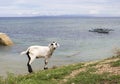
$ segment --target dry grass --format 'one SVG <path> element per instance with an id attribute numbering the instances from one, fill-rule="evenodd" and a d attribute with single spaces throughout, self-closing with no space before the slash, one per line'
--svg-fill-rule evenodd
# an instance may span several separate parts
<path id="1" fill-rule="evenodd" d="M 59 82 L 61 83 L 59 84 L 61 84 L 65 83 L 69 81 L 69 79 L 73 79 L 74 78 L 81 73 L 87 71 L 89 69 L 93 69 L 91 68 L 95 69 L 90 73 L 93 74 L 100 74 L 109 73 L 109 75 L 120 75 L 120 65 L 116 67 L 111 66 L 111 63 L 114 63 L 120 60 L 120 58 L 118 57 L 112 57 L 114 58 L 109 58 L 101 61 L 97 61 L 84 63 L 84 67 L 81 68 L 76 70 L 73 70 L 69 75 L 65 76 L 63 80 Z"/>
<path id="2" fill-rule="evenodd" d="M 95 73 L 99 74 L 108 73 L 115 75 L 120 75 L 120 67 L 111 67 L 110 64 L 100 64 L 102 65 L 98 65 L 94 67 L 98 69 L 97 70 Z"/>
<path id="3" fill-rule="evenodd" d="M 9 77 L 8 78 L 4 80 L 1 78 L 0 79 L 0 84 L 51 84 L 49 83 L 54 84 L 120 84 L 120 57 L 118 56 L 116 57 L 114 57 L 99 61 L 90 62 L 75 64 L 59 67 L 54 66 L 53 69 L 49 69 L 45 71 L 41 71 L 34 73 L 23 76 L 19 76 L 17 77 L 9 75 Z"/>

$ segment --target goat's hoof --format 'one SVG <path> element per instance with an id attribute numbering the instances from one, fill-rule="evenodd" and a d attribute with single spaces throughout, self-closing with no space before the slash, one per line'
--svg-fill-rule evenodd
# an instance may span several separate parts
<path id="1" fill-rule="evenodd" d="M 29 73 L 33 73 L 33 71 L 32 70 L 28 70 Z"/>
<path id="2" fill-rule="evenodd" d="M 33 71 L 28 71 L 29 73 L 33 73 Z"/>
<path id="3" fill-rule="evenodd" d="M 47 70 L 48 68 L 49 67 L 44 67 L 44 70 Z"/>

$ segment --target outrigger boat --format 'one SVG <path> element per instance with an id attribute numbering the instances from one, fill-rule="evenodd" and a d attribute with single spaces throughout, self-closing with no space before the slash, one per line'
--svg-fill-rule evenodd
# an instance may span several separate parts
<path id="1" fill-rule="evenodd" d="M 101 28 L 99 28 L 95 29 L 89 30 L 89 32 L 93 32 L 102 33 L 106 33 L 107 35 L 110 31 L 114 31 L 111 29 L 107 29 L 103 28 L 105 29 Z"/>

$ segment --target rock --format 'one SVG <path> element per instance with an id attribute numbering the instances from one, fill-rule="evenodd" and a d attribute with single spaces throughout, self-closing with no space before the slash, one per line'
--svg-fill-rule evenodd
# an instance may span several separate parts
<path id="1" fill-rule="evenodd" d="M 10 46 L 14 44 L 13 43 L 11 39 L 4 33 L 0 33 L 0 45 L 6 46 Z"/>

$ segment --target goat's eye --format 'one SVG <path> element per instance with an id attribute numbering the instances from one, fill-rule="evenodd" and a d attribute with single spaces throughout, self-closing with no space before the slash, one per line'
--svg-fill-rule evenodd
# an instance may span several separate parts
<path id="1" fill-rule="evenodd" d="M 52 43 L 51 45 L 53 45 Z"/>

